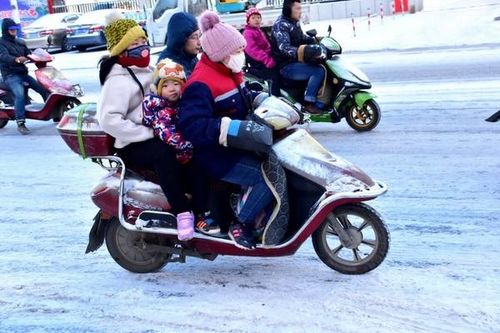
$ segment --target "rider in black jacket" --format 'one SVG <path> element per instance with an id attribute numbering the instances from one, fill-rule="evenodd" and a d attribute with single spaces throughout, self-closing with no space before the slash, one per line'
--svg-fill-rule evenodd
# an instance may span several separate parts
<path id="1" fill-rule="evenodd" d="M 46 100 L 49 94 L 47 90 L 40 85 L 35 79 L 28 75 L 28 69 L 24 63 L 28 60 L 27 56 L 31 53 L 24 43 L 24 42 L 16 38 L 19 27 L 12 19 L 7 18 L 2 21 L 2 36 L 0 40 L 0 69 L 3 80 L 15 97 L 15 107 L 16 119 L 18 127 L 18 131 L 23 134 L 29 134 L 29 130 L 25 127 L 25 85 L 27 85 L 37 92 Z"/>
<path id="2" fill-rule="evenodd" d="M 310 113 L 319 113 L 323 112 L 316 106 L 316 97 L 324 79 L 325 73 L 324 69 L 318 65 L 318 61 L 317 57 L 321 55 L 321 48 L 316 43 L 315 39 L 304 34 L 300 25 L 301 8 L 301 4 L 300 0 L 284 0 L 283 5 L 282 14 L 273 25 L 271 43 L 273 56 L 279 66 L 281 75 L 289 80 L 307 81 L 307 86 L 304 98 L 305 103 L 304 107 Z"/>

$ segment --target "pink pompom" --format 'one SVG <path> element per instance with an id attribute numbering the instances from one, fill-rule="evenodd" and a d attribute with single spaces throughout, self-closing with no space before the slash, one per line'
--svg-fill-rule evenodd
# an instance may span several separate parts
<path id="1" fill-rule="evenodd" d="M 199 19 L 199 23 L 201 30 L 202 33 L 213 28 L 216 24 L 220 23 L 220 19 L 217 13 L 210 11 L 207 10 L 200 15 Z"/>

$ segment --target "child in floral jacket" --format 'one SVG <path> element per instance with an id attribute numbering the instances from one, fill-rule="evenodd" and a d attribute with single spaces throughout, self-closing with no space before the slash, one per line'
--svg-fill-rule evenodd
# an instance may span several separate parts
<path id="1" fill-rule="evenodd" d="M 171 147 L 171 151 L 175 154 L 178 163 L 183 164 L 183 175 L 171 175 L 178 180 L 178 186 L 191 187 L 191 192 L 187 188 L 185 192 L 193 193 L 193 206 L 196 217 L 196 227 L 200 232 L 211 233 L 218 231 L 214 221 L 209 216 L 207 205 L 207 198 L 208 194 L 207 181 L 200 169 L 196 170 L 194 164 L 190 163 L 193 153 L 193 145 L 188 141 L 184 139 L 182 135 L 176 128 L 178 118 L 177 107 L 181 94 L 181 90 L 187 80 L 182 66 L 168 59 L 164 59 L 157 64 L 154 72 L 150 89 L 152 94 L 145 96 L 143 103 L 143 121 L 144 125 L 152 127 L 155 135 Z M 178 236 L 180 240 L 187 240 L 192 238 L 194 234 L 194 222 L 195 218 L 192 212 L 182 212 L 177 214 Z"/>
<path id="2" fill-rule="evenodd" d="M 173 148 L 176 152 L 176 156 L 179 163 L 184 164 L 188 163 L 192 156 L 193 147 L 191 143 L 185 140 L 180 133 L 176 130 L 177 116 L 177 105 L 180 98 L 181 87 L 185 84 L 186 77 L 182 66 L 167 59 L 158 63 L 154 73 L 152 82 L 150 87 L 152 94 L 145 96 L 143 103 L 143 108 L 144 114 L 143 123 L 147 126 L 152 127 L 156 136 Z"/>

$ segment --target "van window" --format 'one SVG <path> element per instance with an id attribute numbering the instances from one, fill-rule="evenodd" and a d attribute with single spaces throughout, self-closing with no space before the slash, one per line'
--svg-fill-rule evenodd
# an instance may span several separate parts
<path id="1" fill-rule="evenodd" d="M 177 7 L 177 4 L 178 0 L 158 0 L 153 11 L 153 20 L 156 20 L 160 18 L 166 10 L 173 9 Z"/>
<path id="2" fill-rule="evenodd" d="M 208 1 L 204 0 L 190 0 L 188 3 L 188 12 L 192 14 L 192 15 L 196 17 L 202 13 L 204 11 L 208 9 Z"/>

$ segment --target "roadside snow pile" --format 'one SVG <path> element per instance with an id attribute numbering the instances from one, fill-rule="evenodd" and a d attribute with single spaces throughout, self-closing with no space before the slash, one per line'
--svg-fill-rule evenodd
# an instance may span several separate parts
<path id="1" fill-rule="evenodd" d="M 396 49 L 407 49 L 435 47 L 452 47 L 495 44 L 500 44 L 500 22 L 495 21 L 495 17 L 500 16 L 500 3 L 493 1 L 479 1 L 473 6 L 463 6 L 455 2 L 453 7 L 444 8 L 443 1 L 438 2 L 426 0 L 424 4 L 424 11 L 414 14 L 397 15 L 384 17 L 383 23 L 379 16 L 371 17 L 371 27 L 369 31 L 367 17 L 355 18 L 356 37 L 353 36 L 353 32 L 351 19 L 315 22 L 304 26 L 304 30 L 315 28 L 320 36 L 325 34 L 330 23 L 333 30 L 332 35 L 342 46 L 344 51 L 366 51 Z"/>

